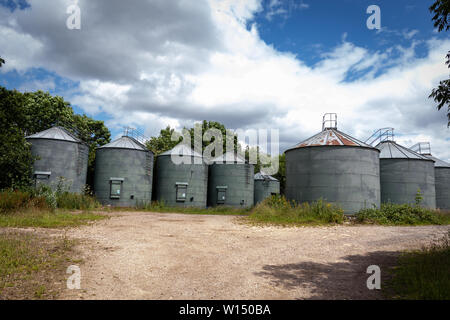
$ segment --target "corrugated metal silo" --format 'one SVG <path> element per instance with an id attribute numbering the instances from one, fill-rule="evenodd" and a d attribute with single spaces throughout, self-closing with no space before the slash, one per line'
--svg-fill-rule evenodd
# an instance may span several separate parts
<path id="1" fill-rule="evenodd" d="M 417 144 L 410 148 L 411 149 L 421 154 L 434 161 L 435 180 L 436 206 L 437 208 L 445 210 L 450 210 L 450 164 L 431 155 L 431 148 L 429 142 L 422 142 Z"/>
<path id="2" fill-rule="evenodd" d="M 422 206 L 434 209 L 436 205 L 434 161 L 424 156 L 398 144 L 393 141 L 388 140 L 380 142 L 376 147 L 380 150 L 380 171 L 381 193 L 381 201 L 384 203 L 389 202 L 397 204 L 415 204 L 415 199 L 419 188 L 423 199 L 421 203 Z"/>
<path id="3" fill-rule="evenodd" d="M 208 206 L 215 206 L 221 205 L 239 207 L 251 207 L 254 203 L 254 166 L 248 163 L 241 157 L 231 152 L 228 152 L 223 155 L 215 158 L 209 168 L 208 199 Z"/>
<path id="4" fill-rule="evenodd" d="M 94 187 L 95 195 L 102 204 L 123 207 L 132 207 L 141 204 L 150 203 L 152 195 L 153 167 L 153 153 L 137 140 L 128 136 L 124 136 L 114 141 L 101 147 L 96 150 L 96 157 Z"/>
<path id="5" fill-rule="evenodd" d="M 274 195 L 280 194 L 280 182 L 275 178 L 269 175 L 268 175 L 261 171 L 254 176 L 254 201 L 255 205 L 260 202 L 261 202 L 265 199 Z"/>
<path id="6" fill-rule="evenodd" d="M 352 214 L 364 208 L 379 207 L 380 201 L 379 150 L 337 130 L 336 114 L 325 114 L 321 132 L 285 151 L 286 161 L 286 197 L 290 200 L 294 200 L 298 202 L 312 202 L 320 199 L 340 206 L 346 214 Z M 325 116 L 332 116 L 327 120 Z"/>
<path id="7" fill-rule="evenodd" d="M 185 144 L 179 144 L 171 150 L 163 153 L 156 157 L 156 181 L 155 185 L 156 197 L 157 201 L 163 201 L 165 205 L 172 206 L 195 207 L 206 207 L 207 194 L 208 166 L 204 163 L 202 155 L 198 154 Z M 172 154 L 175 158 L 175 163 L 172 158 Z"/>
<path id="8" fill-rule="evenodd" d="M 42 183 L 50 185 L 53 189 L 61 181 L 61 177 L 64 178 L 64 184 L 70 187 L 69 191 L 79 193 L 83 192 L 86 183 L 89 149 L 87 145 L 64 128 L 56 126 L 51 128 L 29 136 L 25 138 L 31 145 L 31 153 L 35 156 L 40 157 L 33 163 L 33 174 L 36 184 Z"/>

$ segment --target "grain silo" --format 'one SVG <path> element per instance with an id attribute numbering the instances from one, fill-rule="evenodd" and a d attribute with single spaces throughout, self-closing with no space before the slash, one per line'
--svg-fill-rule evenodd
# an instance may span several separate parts
<path id="1" fill-rule="evenodd" d="M 204 162 L 202 155 L 194 151 L 187 145 L 180 143 L 172 149 L 157 156 L 156 162 L 155 179 L 156 199 L 166 205 L 171 206 L 196 207 L 206 207 L 207 193 L 208 167 Z"/>
<path id="2" fill-rule="evenodd" d="M 450 164 L 431 155 L 431 148 L 429 142 L 422 142 L 417 144 L 410 148 L 414 151 L 416 151 L 421 154 L 434 161 L 435 183 L 436 205 L 437 208 L 445 210 L 450 210 Z"/>
<path id="3" fill-rule="evenodd" d="M 232 152 L 228 152 L 219 157 L 214 158 L 209 168 L 208 197 L 208 206 L 215 206 L 221 205 L 239 207 L 251 207 L 254 203 L 254 166 L 248 163 L 241 157 Z"/>
<path id="4" fill-rule="evenodd" d="M 146 148 L 142 143 L 132 137 L 124 136 L 114 141 L 96 149 L 96 156 L 94 186 L 95 195 L 102 204 L 123 207 L 131 207 L 144 204 L 151 202 L 152 192 L 153 170 L 153 153 Z"/>
<path id="5" fill-rule="evenodd" d="M 269 175 L 268 175 L 261 171 L 254 175 L 254 203 L 255 205 L 260 202 L 269 197 L 280 194 L 280 182 L 275 178 Z"/>
<path id="6" fill-rule="evenodd" d="M 87 145 L 64 128 L 56 126 L 51 128 L 29 136 L 25 138 L 31 145 L 31 154 L 39 158 L 33 163 L 33 178 L 36 185 L 41 183 L 50 185 L 54 190 L 59 183 L 63 182 L 64 186 L 69 188 L 69 192 L 83 193 L 86 183 L 89 149 Z"/>
<path id="7" fill-rule="evenodd" d="M 416 204 L 416 195 L 419 189 L 422 197 L 421 205 L 425 207 L 434 209 L 436 205 L 435 184 L 434 161 L 424 156 L 398 144 L 392 140 L 386 140 L 381 142 L 376 146 L 380 151 L 380 171 L 381 193 L 381 200 L 384 204 L 388 202 L 398 204 Z"/>
<path id="8" fill-rule="evenodd" d="M 286 151 L 286 197 L 299 203 L 316 201 L 320 199 L 340 206 L 346 214 L 352 214 L 364 208 L 379 207 L 380 201 L 379 150 L 337 130 L 337 119 L 336 114 L 325 114 L 323 120 L 322 131 Z"/>

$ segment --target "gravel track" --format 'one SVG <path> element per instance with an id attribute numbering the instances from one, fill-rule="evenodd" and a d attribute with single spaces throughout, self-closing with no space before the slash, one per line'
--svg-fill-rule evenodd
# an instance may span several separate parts
<path id="1" fill-rule="evenodd" d="M 79 240 L 78 250 L 83 260 L 81 267 L 81 290 L 64 290 L 60 299 L 382 299 L 382 290 L 368 290 L 366 286 L 367 266 L 375 264 L 381 267 L 382 288 L 389 267 L 394 266 L 400 251 L 419 248 L 449 231 L 449 226 L 395 227 L 371 226 L 342 226 L 285 228 L 272 226 L 266 227 L 252 226 L 242 223 L 239 217 L 131 212 L 124 212 L 92 225 L 67 230 L 67 236 Z"/>

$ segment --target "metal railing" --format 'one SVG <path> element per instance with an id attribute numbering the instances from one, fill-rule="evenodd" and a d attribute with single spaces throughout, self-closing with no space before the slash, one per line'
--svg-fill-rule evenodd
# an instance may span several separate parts
<path id="1" fill-rule="evenodd" d="M 337 129 L 337 114 L 335 113 L 326 113 L 323 115 L 322 130 L 322 131 L 326 129 Z"/>
<path id="2" fill-rule="evenodd" d="M 374 145 L 384 141 L 394 141 L 394 128 L 386 127 L 387 128 L 383 128 L 379 129 L 372 134 L 369 138 L 365 140 L 365 143 L 373 146 Z"/>
<path id="3" fill-rule="evenodd" d="M 420 142 L 410 147 L 411 150 L 423 155 L 431 155 L 431 149 L 430 142 Z"/>
<path id="4" fill-rule="evenodd" d="M 142 144 L 146 144 L 144 143 L 150 139 L 146 136 L 145 136 L 143 131 L 139 129 L 131 127 L 124 127 L 124 136 L 130 137 L 136 140 Z"/>

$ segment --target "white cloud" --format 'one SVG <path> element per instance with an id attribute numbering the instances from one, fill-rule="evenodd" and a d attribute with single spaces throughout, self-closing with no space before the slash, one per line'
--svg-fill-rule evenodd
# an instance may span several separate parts
<path id="1" fill-rule="evenodd" d="M 41 67 L 80 83 L 77 91 L 64 97 L 90 114 L 104 112 L 112 118 L 106 124 L 116 129 L 124 125 L 138 125 L 145 128 L 147 134 L 156 134 L 168 124 L 179 127 L 204 119 L 220 121 L 232 128 L 280 128 L 281 147 L 287 147 L 321 130 L 321 118 L 324 112 L 338 112 L 338 128 L 362 140 L 381 127 L 393 126 L 399 134 L 398 141 L 408 146 L 419 140 L 430 140 L 435 156 L 450 160 L 450 142 L 444 111 L 436 112 L 434 102 L 426 97 L 439 80 L 449 75 L 443 62 L 450 40 L 430 40 L 425 43 L 430 53 L 424 58 L 415 58 L 415 42 L 409 47 L 396 46 L 384 51 L 374 52 L 343 39 L 337 47 L 325 49 L 321 60 L 313 67 L 308 66 L 291 53 L 279 52 L 260 38 L 257 25 L 247 26 L 256 13 L 263 10 L 260 0 L 244 1 L 237 0 L 171 1 L 165 0 L 141 1 L 131 6 L 124 1 L 114 0 L 79 1 L 82 12 L 82 30 L 68 30 L 65 26 L 65 7 L 70 1 L 35 0 L 31 1 L 31 9 L 11 12 L 0 9 L 0 36 L 0 55 L 8 61 L 1 73 L 14 69 L 23 72 L 32 67 Z M 345 82 L 346 76 L 353 72 L 367 72 L 365 76 L 351 82 Z M 374 75 L 382 69 L 382 75 Z"/>
<path id="2" fill-rule="evenodd" d="M 289 1 L 283 0 L 270 0 L 267 5 L 265 11 L 265 16 L 267 20 L 271 21 L 274 17 L 279 16 L 285 19 L 289 18 L 293 11 L 306 9 L 309 8 L 309 4 L 302 2 L 304 1 L 287 0 Z"/>

